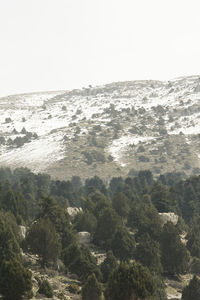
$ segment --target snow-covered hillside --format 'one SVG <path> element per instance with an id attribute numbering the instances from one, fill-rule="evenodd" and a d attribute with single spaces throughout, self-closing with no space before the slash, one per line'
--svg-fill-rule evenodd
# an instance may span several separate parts
<path id="1" fill-rule="evenodd" d="M 36 172 L 48 172 L 55 177 L 66 179 L 74 175 L 85 177 L 96 175 L 107 178 L 130 174 L 141 169 L 151 169 L 154 174 L 158 174 L 173 171 L 184 171 L 187 175 L 200 173 L 200 76 L 193 76 L 180 78 L 166 82 L 156 81 L 139 81 L 114 83 L 98 87 L 90 87 L 79 90 L 28 94 L 9 96 L 0 99 L 0 166 L 27 167 Z"/>

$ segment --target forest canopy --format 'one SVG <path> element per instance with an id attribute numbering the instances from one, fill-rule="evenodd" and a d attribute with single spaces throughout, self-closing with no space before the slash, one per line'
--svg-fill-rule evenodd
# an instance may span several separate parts
<path id="1" fill-rule="evenodd" d="M 116 292 L 124 300 L 134 294 L 136 298 L 145 299 L 145 298 L 165 300 L 166 296 L 163 280 L 165 276 L 173 276 L 191 272 L 196 275 L 200 274 L 200 232 L 199 228 L 200 220 L 200 177 L 196 176 L 183 180 L 177 180 L 176 174 L 165 174 L 155 179 L 149 171 L 140 171 L 136 176 L 124 178 L 120 177 L 111 179 L 109 184 L 105 184 L 102 179 L 96 176 L 83 182 L 77 176 L 67 181 L 52 180 L 48 174 L 35 174 L 25 168 L 20 168 L 13 171 L 8 168 L 0 168 L 0 271 L 1 275 L 0 286 L 0 294 L 6 299 L 14 299 L 12 289 L 8 291 L 8 287 L 12 279 L 11 275 L 6 276 L 3 274 L 16 274 L 13 276 L 19 280 L 14 283 L 18 292 L 18 300 L 24 296 L 31 297 L 32 288 L 31 273 L 23 263 L 20 248 L 26 253 L 37 255 L 42 268 L 51 267 L 60 259 L 69 273 L 76 275 L 83 285 L 83 299 L 88 299 L 88 295 L 95 294 L 100 299 L 104 293 L 105 299 L 118 299 L 112 293 L 113 287 L 119 278 L 129 276 L 130 282 L 125 284 L 121 280 L 119 286 L 123 294 Z M 80 244 L 77 233 L 89 231 L 92 246 L 106 252 L 105 260 L 99 264 L 92 252 L 89 245 Z M 162 224 L 160 214 L 170 212 L 178 216 L 178 223 L 169 222 Z M 78 212 L 73 218 L 68 214 L 67 207 L 79 207 Z M 20 236 L 20 226 L 27 228 L 25 239 Z M 187 232 L 186 241 L 183 243 L 181 236 L 182 232 Z M 133 260 L 137 264 L 132 264 Z"/>

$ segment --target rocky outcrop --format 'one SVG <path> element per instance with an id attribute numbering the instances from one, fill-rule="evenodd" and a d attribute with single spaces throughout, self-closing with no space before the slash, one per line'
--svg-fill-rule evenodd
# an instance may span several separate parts
<path id="1" fill-rule="evenodd" d="M 24 239 L 25 239 L 26 233 L 26 227 L 21 225 L 19 227 L 19 233 L 21 238 Z"/>
<path id="2" fill-rule="evenodd" d="M 74 218 L 78 213 L 82 212 L 82 208 L 80 207 L 68 207 L 67 210 L 68 215 L 69 214 L 71 218 Z"/>
<path id="3" fill-rule="evenodd" d="M 164 226 L 167 222 L 171 222 L 175 225 L 177 224 L 178 220 L 178 215 L 176 215 L 176 214 L 172 212 L 167 212 L 169 213 L 159 213 L 161 220 L 162 226 Z"/>

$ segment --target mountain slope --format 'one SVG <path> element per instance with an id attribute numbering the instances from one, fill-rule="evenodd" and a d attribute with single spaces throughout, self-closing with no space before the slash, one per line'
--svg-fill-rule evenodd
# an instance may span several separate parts
<path id="1" fill-rule="evenodd" d="M 166 82 L 156 81 L 139 81 L 114 83 L 98 87 L 90 87 L 79 90 L 18 95 L 0 98 L 0 166 L 27 167 L 36 172 L 48 172 L 54 177 L 66 179 L 74 175 L 78 175 L 83 178 L 97 175 L 107 179 L 114 176 L 123 176 L 141 169 L 151 169 L 154 175 L 172 171 L 184 171 L 187 175 L 200 173 L 200 76 L 195 76 L 180 78 Z"/>

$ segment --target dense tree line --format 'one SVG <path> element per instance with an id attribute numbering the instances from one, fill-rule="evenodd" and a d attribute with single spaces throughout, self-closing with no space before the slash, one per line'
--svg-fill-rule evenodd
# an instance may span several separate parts
<path id="1" fill-rule="evenodd" d="M 26 168 L 20 168 L 13 171 L 7 168 L 0 168 L 0 293 L 6 299 L 19 299 L 24 296 L 31 298 L 31 272 L 24 267 L 20 250 L 38 255 L 42 267 L 55 265 L 58 258 L 63 261 L 67 272 L 76 274 L 83 284 L 82 295 L 83 299 L 101 299 L 103 294 L 106 299 L 147 299 L 162 300 L 166 299 L 163 281 L 163 276 L 182 274 L 189 271 L 197 275 L 200 273 L 200 176 L 192 177 L 186 180 L 181 180 L 180 174 L 172 173 L 162 175 L 155 180 L 150 171 L 141 171 L 133 177 L 121 178 L 123 177 L 112 178 L 108 186 L 98 176 L 88 179 L 83 183 L 77 175 L 69 181 L 52 180 L 48 174 L 34 174 Z M 77 236 L 78 231 L 88 231 L 91 235 L 92 242 L 95 246 L 105 250 L 107 254 L 103 263 L 99 265 L 88 247 L 78 243 Z M 168 222 L 163 226 L 159 213 L 173 212 L 179 215 L 178 225 Z M 67 212 L 68 205 L 83 208 L 72 220 Z M 23 241 L 19 233 L 19 224 L 28 227 L 26 237 Z M 187 243 L 183 243 L 181 236 L 182 230 L 187 232 Z M 198 282 L 195 278 L 191 285 L 197 286 Z M 11 279 L 13 283 L 13 289 L 8 289 Z M 187 297 L 189 286 L 182 296 Z M 40 285 L 45 289 L 48 283 L 44 283 Z"/>

